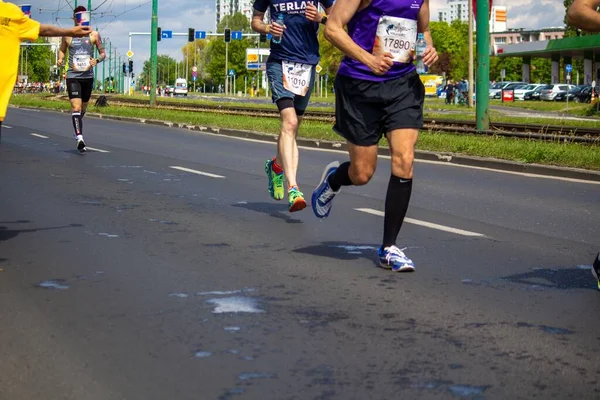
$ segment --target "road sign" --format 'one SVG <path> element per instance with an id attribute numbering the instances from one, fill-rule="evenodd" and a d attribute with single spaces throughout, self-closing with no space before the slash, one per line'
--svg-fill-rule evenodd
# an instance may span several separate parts
<path id="1" fill-rule="evenodd" d="M 193 81 L 196 81 L 197 80 L 197 76 L 195 75 L 193 75 L 192 78 Z"/>
<path id="2" fill-rule="evenodd" d="M 196 66 L 193 66 L 192 68 L 192 72 L 197 72 L 197 70 L 198 70 Z"/>
<path id="3" fill-rule="evenodd" d="M 319 73 L 322 71 L 322 67 L 319 65 L 317 65 L 316 68 L 316 72 Z"/>
<path id="4" fill-rule="evenodd" d="M 569 74 L 567 74 L 567 81 L 570 81 L 571 79 L 571 75 Z"/>
<path id="5" fill-rule="evenodd" d="M 242 38 L 242 32 L 240 31 L 232 31 L 231 34 L 231 39 L 234 40 L 241 40 Z"/>
<path id="6" fill-rule="evenodd" d="M 195 38 L 198 39 L 206 39 L 206 31 L 196 31 L 195 34 Z"/>
<path id="7" fill-rule="evenodd" d="M 501 69 L 501 74 L 500 74 L 502 79 L 506 78 L 505 77 L 505 69 Z"/>
<path id="8" fill-rule="evenodd" d="M 570 64 L 566 64 L 565 68 L 566 72 L 570 73 L 571 71 L 572 73 L 572 65 Z"/>
<path id="9" fill-rule="evenodd" d="M 131 58 L 135 55 L 134 54 L 130 49 L 126 54 L 128 58 Z"/>
<path id="10" fill-rule="evenodd" d="M 592 87 L 595 87 L 596 85 L 596 81 L 592 81 Z"/>
<path id="11" fill-rule="evenodd" d="M 230 69 L 228 74 L 230 75 L 228 76 L 235 76 L 235 71 L 234 69 Z"/>
<path id="12" fill-rule="evenodd" d="M 246 51 L 246 68 L 249 70 L 265 70 L 266 65 L 266 61 L 270 54 L 270 49 L 266 49 L 262 48 L 261 49 L 253 48 L 247 48 Z"/>
<path id="13" fill-rule="evenodd" d="M 173 31 L 167 31 L 163 30 L 162 33 L 161 38 L 164 39 L 172 39 L 173 35 Z"/>

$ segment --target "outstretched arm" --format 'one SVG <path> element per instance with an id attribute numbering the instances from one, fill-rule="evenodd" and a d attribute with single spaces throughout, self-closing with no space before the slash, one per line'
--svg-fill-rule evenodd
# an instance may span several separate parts
<path id="1" fill-rule="evenodd" d="M 81 37 L 89 35 L 91 31 L 90 27 L 80 26 L 76 26 L 68 29 L 66 28 L 60 28 L 53 25 L 45 24 L 40 24 L 39 36 L 49 37 L 50 36 L 66 36 Z"/>

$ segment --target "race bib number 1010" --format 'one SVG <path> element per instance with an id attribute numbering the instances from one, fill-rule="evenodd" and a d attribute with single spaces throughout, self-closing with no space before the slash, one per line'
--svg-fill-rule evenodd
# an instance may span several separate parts
<path id="1" fill-rule="evenodd" d="M 377 29 L 374 50 L 392 53 L 393 61 L 403 63 L 411 63 L 417 35 L 417 21 L 398 17 L 382 16 L 379 21 Z"/>
<path id="2" fill-rule="evenodd" d="M 313 66 L 309 64 L 306 64 L 282 61 L 283 79 L 283 85 L 285 89 L 299 96 L 304 96 L 308 93 L 312 75 Z"/>

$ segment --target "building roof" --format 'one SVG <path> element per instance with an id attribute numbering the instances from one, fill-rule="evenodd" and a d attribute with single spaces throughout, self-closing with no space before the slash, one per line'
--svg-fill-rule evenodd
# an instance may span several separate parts
<path id="1" fill-rule="evenodd" d="M 507 44 L 497 45 L 497 56 L 502 57 L 521 57 L 528 56 L 544 58 L 549 58 L 553 55 L 576 57 L 582 58 L 585 52 L 600 51 L 600 34 L 598 35 L 593 35 L 577 37 L 573 37 L 543 41 L 528 42 L 524 42 L 513 44 Z"/>

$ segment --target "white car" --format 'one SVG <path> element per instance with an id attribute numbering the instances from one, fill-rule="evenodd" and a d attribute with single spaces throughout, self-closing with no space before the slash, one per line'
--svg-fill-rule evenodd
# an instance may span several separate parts
<path id="1" fill-rule="evenodd" d="M 523 85 L 516 88 L 515 87 L 514 94 L 514 99 L 517 100 L 529 100 L 531 99 L 531 95 L 535 89 L 536 89 L 541 86 L 545 86 L 545 84 L 526 84 L 528 85 Z"/>
<path id="2" fill-rule="evenodd" d="M 177 78 L 175 86 L 174 93 L 175 96 L 184 95 L 182 96 L 187 96 L 188 93 L 188 89 L 186 79 L 181 78 Z"/>

